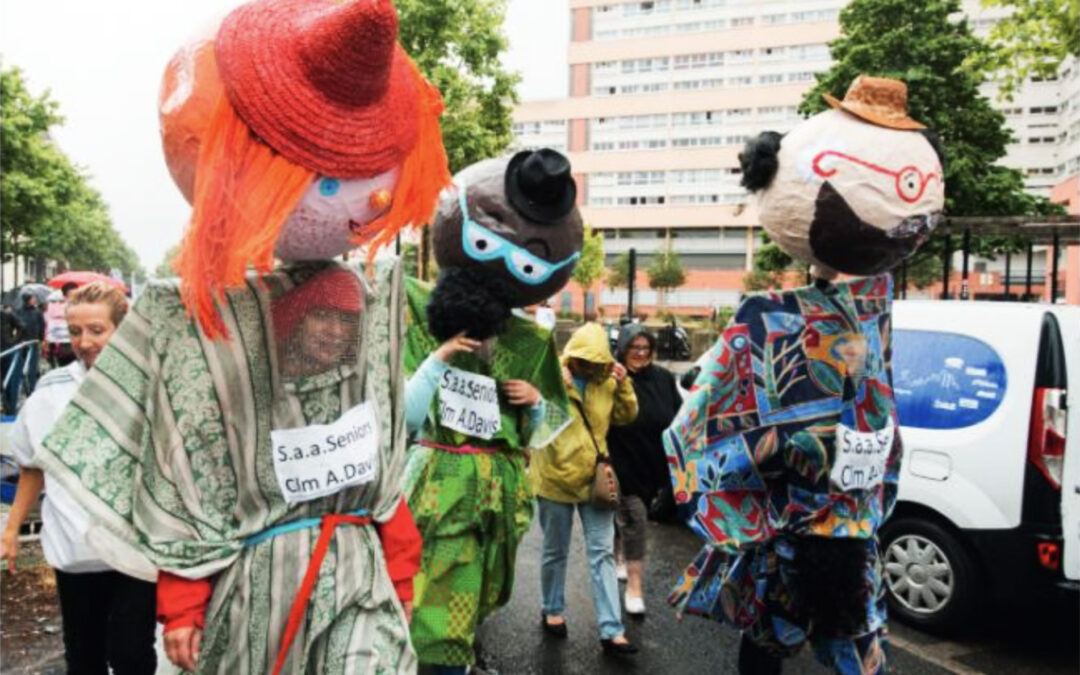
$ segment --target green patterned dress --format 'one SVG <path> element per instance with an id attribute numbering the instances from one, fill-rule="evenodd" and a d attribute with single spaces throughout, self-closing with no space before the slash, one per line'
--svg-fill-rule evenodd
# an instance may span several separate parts
<path id="1" fill-rule="evenodd" d="M 487 360 L 473 353 L 457 353 L 449 364 L 455 368 L 492 377 L 498 384 L 518 378 L 536 386 L 545 401 L 543 418 L 534 424 L 526 407 L 510 405 L 500 392 L 501 429 L 489 440 L 472 437 L 439 425 L 437 393 L 420 434 L 422 442 L 411 446 L 405 475 L 405 490 L 424 543 L 420 571 L 414 582 L 415 591 L 412 638 L 421 663 L 437 665 L 464 665 L 474 663 L 473 644 L 477 625 L 511 598 L 517 546 L 530 525 L 533 506 L 525 470 L 525 449 L 546 446 L 569 422 L 568 405 L 553 335 L 531 321 L 513 315 L 505 332 L 497 337 Z M 426 312 L 431 286 L 409 278 L 407 286 L 405 369 L 411 375 L 440 344 L 426 329 Z M 454 448 L 467 445 L 498 449 L 495 453 L 459 454 L 430 447 L 426 442 Z"/>
<path id="2" fill-rule="evenodd" d="M 400 480 L 405 448 L 400 342 L 403 328 L 400 265 L 380 264 L 371 282 L 362 281 L 365 297 L 356 362 L 307 378 L 284 381 L 279 373 L 271 316 L 271 301 L 334 263 L 284 268 L 229 292 L 221 310 L 231 339 L 207 340 L 184 311 L 175 283 L 152 284 L 140 297 L 48 439 L 40 462 L 88 509 L 96 523 L 89 537 L 115 568 L 153 580 L 157 568 L 188 578 L 215 577 L 197 672 L 268 674 L 274 664 L 289 612 L 319 533 L 318 527 L 295 530 L 247 547 L 244 540 L 272 527 L 300 519 L 367 508 L 378 523 L 391 518 L 401 497 Z M 336 530 L 284 670 L 291 673 L 413 673 L 416 667 L 405 618 L 387 572 L 375 527 L 345 525 Z M 306 502 L 288 505 L 278 485 L 270 451 L 270 430 L 329 423 L 364 400 L 373 404 L 379 424 L 378 475 L 373 481 Z"/>

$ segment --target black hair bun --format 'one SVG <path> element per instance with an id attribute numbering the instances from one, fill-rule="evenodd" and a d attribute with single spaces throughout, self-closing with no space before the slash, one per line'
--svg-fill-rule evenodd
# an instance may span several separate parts
<path id="1" fill-rule="evenodd" d="M 512 312 L 513 290 L 505 280 L 485 273 L 481 269 L 452 267 L 443 269 L 431 294 L 427 310 L 428 326 L 431 333 L 440 343 L 464 331 L 468 337 L 481 340 L 503 332 Z"/>
<path id="2" fill-rule="evenodd" d="M 781 144 L 782 134 L 774 131 L 766 131 L 748 140 L 739 156 L 739 160 L 742 170 L 741 185 L 752 192 L 766 188 L 772 181 L 778 169 L 778 154 Z"/>

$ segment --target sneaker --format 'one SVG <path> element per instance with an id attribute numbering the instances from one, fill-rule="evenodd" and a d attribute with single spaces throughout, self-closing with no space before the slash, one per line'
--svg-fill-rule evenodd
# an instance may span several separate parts
<path id="1" fill-rule="evenodd" d="M 642 597 L 631 597 L 628 593 L 624 595 L 624 607 L 627 614 L 634 615 L 645 615 L 645 605 Z"/>
<path id="2" fill-rule="evenodd" d="M 618 564 L 616 567 L 616 575 L 618 581 L 627 581 L 628 575 L 627 568 L 625 564 Z"/>

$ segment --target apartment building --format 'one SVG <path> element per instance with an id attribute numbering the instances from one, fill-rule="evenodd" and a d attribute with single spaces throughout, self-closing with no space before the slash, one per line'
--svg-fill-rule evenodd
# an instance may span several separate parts
<path id="1" fill-rule="evenodd" d="M 579 186 L 579 201 L 586 221 L 604 234 L 608 262 L 632 247 L 638 252 L 640 270 L 669 245 L 678 251 L 689 274 L 686 285 L 666 297 L 666 306 L 702 314 L 712 307 L 737 304 L 759 240 L 756 210 L 740 182 L 737 154 L 749 137 L 767 128 L 784 132 L 799 122 L 796 107 L 814 81 L 813 74 L 830 68 L 827 43 L 839 35 L 838 15 L 846 0 L 569 0 L 571 33 L 568 52 L 569 96 L 565 99 L 523 102 L 515 112 L 514 130 L 519 147 L 551 147 L 569 154 Z M 1063 96 L 1063 82 L 1079 82 L 1076 67 L 1058 81 L 1032 84 L 1015 103 L 1002 103 L 1019 138 L 1039 140 L 1015 144 L 1006 161 L 1025 170 L 1031 188 L 1047 195 L 1080 160 L 1058 149 L 1080 109 Z M 605 290 L 595 301 L 615 309 L 625 303 L 625 292 Z M 656 307 L 659 298 L 642 283 L 636 302 L 642 308 Z M 566 292 L 559 306 L 581 309 L 577 292 Z M 988 30 L 994 15 L 979 16 L 981 29 Z"/>
<path id="2" fill-rule="evenodd" d="M 1050 198 L 1055 186 L 1080 172 L 1080 60 L 1074 57 L 1067 60 L 1053 77 L 1029 79 L 1014 95 L 1011 100 L 1001 100 L 996 83 L 987 82 L 981 90 L 1005 115 L 1007 124 L 1013 132 L 1014 140 L 1001 164 L 1023 171 L 1028 191 Z M 983 7 L 980 0 L 965 0 L 963 7 L 975 35 L 986 38 L 994 24 L 1009 13 L 1009 7 Z"/>

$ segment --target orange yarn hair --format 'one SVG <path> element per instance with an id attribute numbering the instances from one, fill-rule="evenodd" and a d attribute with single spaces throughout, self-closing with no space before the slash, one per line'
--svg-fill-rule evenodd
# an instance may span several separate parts
<path id="1" fill-rule="evenodd" d="M 181 279 L 181 299 L 208 338 L 228 338 L 227 330 L 215 304 L 224 301 L 225 290 L 243 285 L 249 265 L 262 275 L 274 267 L 274 249 L 282 228 L 316 176 L 315 172 L 293 164 L 256 138 L 223 94 L 219 100 L 205 130 L 196 165 L 193 210 L 189 227 L 173 266 Z M 439 192 L 451 181 L 438 120 L 444 106 L 437 90 L 423 78 L 411 61 L 417 95 L 418 132 L 415 144 L 402 162 L 390 210 L 372 223 L 378 233 L 369 243 L 369 264 L 379 247 L 391 242 L 403 227 L 426 225 L 435 208 Z"/>

